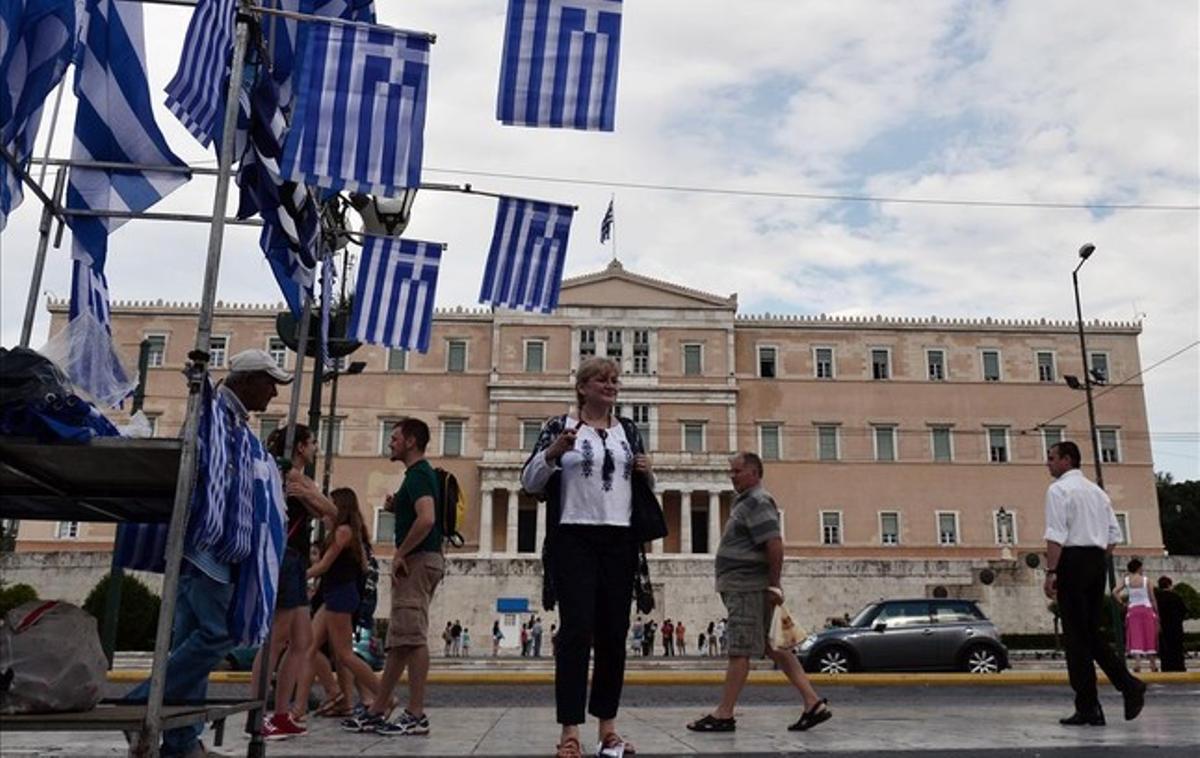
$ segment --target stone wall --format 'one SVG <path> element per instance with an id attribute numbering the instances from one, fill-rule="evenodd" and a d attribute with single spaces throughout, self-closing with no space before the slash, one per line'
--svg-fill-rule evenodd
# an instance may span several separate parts
<path id="1" fill-rule="evenodd" d="M 788 607 L 806 629 L 821 628 L 827 618 L 854 612 L 868 602 L 881 598 L 930 597 L 938 586 L 947 588 L 949 596 L 974 599 L 1004 633 L 1052 631 L 1053 621 L 1041 591 L 1042 572 L 1017 561 L 942 560 L 787 559 L 783 581 Z M 446 621 L 459 620 L 470 629 L 477 651 L 487 646 L 493 621 L 505 619 L 496 610 L 497 598 L 528 599 L 529 608 L 545 618 L 546 630 L 557 621 L 555 612 L 541 613 L 541 565 L 533 558 L 483 559 L 452 556 L 431 610 L 431 639 L 440 645 L 440 632 Z M 683 620 L 689 629 L 688 641 L 691 646 L 703 625 L 726 614 L 714 590 L 712 559 L 666 556 L 649 559 L 658 607 L 653 618 Z M 0 575 L 7 584 L 26 583 L 36 588 L 40 596 L 80 603 L 108 569 L 110 557 L 103 553 L 17 553 L 0 556 Z M 1162 557 L 1146 559 L 1146 573 L 1153 579 L 1164 573 L 1200 589 L 1200 557 Z M 381 594 L 378 615 L 386 618 L 390 591 L 386 579 L 391 561 L 381 560 Z M 158 593 L 162 578 L 156 575 L 133 572 Z M 515 646 L 517 638 L 515 625 L 506 632 L 505 647 Z M 991 584 L 984 584 L 979 577 L 986 568 L 995 576 Z M 1200 626 L 1195 620 L 1188 628 Z"/>

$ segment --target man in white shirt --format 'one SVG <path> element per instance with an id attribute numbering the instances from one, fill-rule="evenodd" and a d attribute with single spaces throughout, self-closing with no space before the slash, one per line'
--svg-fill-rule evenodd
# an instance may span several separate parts
<path id="1" fill-rule="evenodd" d="M 1094 663 L 1099 665 L 1116 688 L 1123 694 L 1125 719 L 1133 720 L 1142 711 L 1146 685 L 1133 676 L 1101 635 L 1100 626 L 1105 590 L 1106 555 L 1123 537 L 1106 492 L 1083 476 L 1080 470 L 1081 454 L 1076 443 L 1064 441 L 1051 446 L 1047 455 L 1047 467 L 1055 480 L 1047 490 L 1045 505 L 1047 568 L 1044 590 L 1047 597 L 1056 600 L 1063 623 L 1069 679 L 1075 694 L 1075 713 L 1059 721 L 1065 725 L 1104 726 L 1105 720 L 1098 697 Z"/>

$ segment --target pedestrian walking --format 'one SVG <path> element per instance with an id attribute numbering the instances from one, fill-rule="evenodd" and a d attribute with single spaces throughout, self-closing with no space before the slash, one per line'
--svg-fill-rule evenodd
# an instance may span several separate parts
<path id="1" fill-rule="evenodd" d="M 1047 454 L 1047 468 L 1055 480 L 1048 488 L 1045 503 L 1047 570 L 1043 588 L 1047 597 L 1056 600 L 1062 620 L 1069 678 L 1075 697 L 1075 712 L 1059 721 L 1063 724 L 1104 726 L 1105 719 L 1098 697 L 1094 664 L 1099 664 L 1111 683 L 1123 694 L 1125 720 L 1134 720 L 1143 708 L 1146 685 L 1129 673 L 1122 659 L 1115 655 L 1100 633 L 1106 569 L 1106 553 L 1122 539 L 1122 533 L 1107 495 L 1102 489 L 1086 479 L 1079 469 L 1081 460 L 1079 448 L 1073 441 L 1063 441 L 1051 446 Z"/>
<path id="2" fill-rule="evenodd" d="M 697 643 L 697 654 L 703 657 L 706 653 L 706 635 L 703 631 L 699 633 Z"/>
<path id="3" fill-rule="evenodd" d="M 447 621 L 441 636 L 443 643 L 443 657 L 451 657 L 453 649 L 453 635 L 452 630 L 453 626 L 453 622 Z"/>
<path id="4" fill-rule="evenodd" d="M 555 680 L 557 719 L 562 728 L 557 750 L 558 758 L 581 758 L 579 725 L 585 721 L 585 709 L 598 720 L 599 756 L 618 756 L 635 750 L 615 729 L 625 668 L 626 644 L 639 547 L 630 527 L 633 507 L 633 475 L 650 476 L 650 460 L 634 451 L 644 449 L 634 422 L 613 415 L 618 393 L 619 364 L 607 358 L 594 357 L 582 361 L 576 373 L 577 410 L 572 414 L 547 420 L 534 451 L 522 470 L 522 484 L 527 492 L 547 494 L 549 578 L 561 621 L 556 647 Z M 595 659 L 590 697 L 588 693 L 588 659 L 593 650 Z"/>
<path id="5" fill-rule="evenodd" d="M 687 654 L 686 637 L 687 630 L 682 620 L 675 623 L 675 653 L 682 656 Z"/>
<path id="6" fill-rule="evenodd" d="M 461 641 L 461 657 L 470 657 L 470 639 L 469 630 L 467 627 L 463 627 L 460 639 Z"/>
<path id="7" fill-rule="evenodd" d="M 1163 671 L 1185 671 L 1184 639 L 1183 625 L 1186 615 L 1186 608 L 1182 599 L 1174 589 L 1172 578 L 1162 575 L 1157 581 L 1156 599 L 1160 624 L 1159 650 Z"/>
<path id="8" fill-rule="evenodd" d="M 718 621 L 717 628 L 717 634 L 719 651 L 719 655 L 724 656 L 727 654 L 728 641 L 727 634 L 727 618 L 723 618 Z"/>
<path id="9" fill-rule="evenodd" d="M 707 628 L 707 639 L 708 649 L 707 654 L 711 657 L 716 657 L 718 645 L 715 628 L 716 624 L 710 621 Z"/>
<path id="10" fill-rule="evenodd" d="M 643 637 L 643 647 L 642 652 L 644 657 L 649 657 L 653 654 L 654 644 L 657 632 L 657 624 L 652 620 L 648 620 L 645 626 Z"/>
<path id="11" fill-rule="evenodd" d="M 543 626 L 540 618 L 535 618 L 531 631 L 533 652 L 533 657 L 541 657 L 542 642 L 543 634 Z"/>
<path id="12" fill-rule="evenodd" d="M 456 657 L 461 657 L 461 636 L 463 629 L 460 620 L 456 620 L 451 628 L 451 656 Z"/>
<path id="13" fill-rule="evenodd" d="M 504 638 L 504 635 L 502 631 L 498 620 L 494 620 L 492 631 L 492 654 L 494 658 L 498 656 L 501 643 Z"/>
<path id="14" fill-rule="evenodd" d="M 363 715 L 341 722 L 344 729 L 357 732 L 371 732 L 386 736 L 424 735 L 430 732 L 430 723 L 423 709 L 429 669 L 429 608 L 434 593 L 444 574 L 445 562 L 442 552 L 443 532 L 435 507 L 441 496 L 436 473 L 424 456 L 430 437 L 428 425 L 411 416 L 396 424 L 389 443 L 391 460 L 402 462 L 406 469 L 403 481 L 396 494 L 387 499 L 386 507 L 394 512 L 396 548 L 392 560 L 391 589 L 391 612 L 386 640 L 387 656 L 380 683 L 380 696 Z M 395 688 L 406 668 L 408 673 L 409 704 L 396 720 L 388 722 L 386 713 Z"/>
<path id="15" fill-rule="evenodd" d="M 528 657 L 529 653 L 529 648 L 530 636 L 529 627 L 527 622 L 522 622 L 520 632 L 520 639 L 521 657 Z"/>
<path id="16" fill-rule="evenodd" d="M 644 626 L 641 617 L 637 616 L 632 626 L 631 635 L 631 651 L 638 655 L 642 653 Z"/>
<path id="17" fill-rule="evenodd" d="M 788 649 L 775 647 L 769 639 L 772 617 L 784 599 L 781 580 L 784 550 L 778 509 L 772 497 L 762 486 L 763 468 L 761 459 L 755 453 L 743 452 L 733 457 L 730 464 L 730 477 L 737 495 L 720 540 L 716 556 L 716 587 L 729 614 L 725 631 L 729 636 L 727 668 L 721 702 L 714 711 L 687 725 L 688 730 L 700 732 L 730 732 L 736 730 L 735 705 L 748 677 L 751 657 L 769 656 L 803 698 L 801 717 L 787 728 L 793 731 L 805 731 L 833 717 L 827 700 L 817 694 L 795 655 Z"/>
<path id="18" fill-rule="evenodd" d="M 1152 672 L 1158 672 L 1157 662 L 1159 621 L 1157 601 L 1150 589 L 1149 582 L 1142 572 L 1143 565 L 1141 559 L 1133 558 L 1127 564 L 1128 572 L 1123 581 L 1112 593 L 1115 600 L 1126 604 L 1125 625 L 1126 654 L 1134 659 L 1134 673 L 1140 672 L 1143 657 L 1147 658 Z"/>

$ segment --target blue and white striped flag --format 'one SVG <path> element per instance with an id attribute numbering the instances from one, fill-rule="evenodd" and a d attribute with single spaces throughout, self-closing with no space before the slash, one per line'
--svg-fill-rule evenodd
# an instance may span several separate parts
<path id="1" fill-rule="evenodd" d="M 602 221 L 600 233 L 600 243 L 602 244 L 612 237 L 612 233 L 615 221 L 614 210 L 614 200 L 610 198 L 610 202 Z"/>
<path id="2" fill-rule="evenodd" d="M 548 313 L 557 307 L 571 222 L 575 210 L 570 206 L 506 197 L 502 197 L 499 202 L 495 227 L 480 293 L 480 303 Z"/>
<path id="3" fill-rule="evenodd" d="M 420 185 L 430 44 L 428 38 L 379 27 L 352 25 L 315 24 L 308 32 L 297 90 L 291 128 L 286 141 L 282 165 L 285 178 L 326 188 L 395 197 L 403 189 Z"/>
<path id="4" fill-rule="evenodd" d="M 272 60 L 271 71 L 280 91 L 280 104 L 284 111 L 290 112 L 293 96 L 293 73 L 296 60 L 303 60 L 302 48 L 306 30 L 312 27 L 311 23 L 302 24 L 294 18 L 275 16 L 263 16 L 263 22 Z M 261 4 L 266 7 L 365 23 L 375 23 L 374 0 L 262 0 Z"/>
<path id="5" fill-rule="evenodd" d="M 219 145 L 223 123 L 224 107 L 234 36 L 235 17 L 238 0 L 198 0 L 184 38 L 183 47 L 177 72 L 166 88 L 167 96 L 166 104 L 194 137 L 207 147 L 215 139 Z"/>
<path id="6" fill-rule="evenodd" d="M 429 346 L 438 272 L 443 244 L 374 236 L 365 236 L 360 261 L 349 332 L 355 339 L 364 342 L 426 352 Z"/>
<path id="7" fill-rule="evenodd" d="M 622 4 L 620 0 L 509 0 L 497 109 L 497 119 L 507 125 L 614 131 Z"/>
<path id="8" fill-rule="evenodd" d="M 45 98 L 61 79 L 72 56 L 75 40 L 75 0 L 6 0 L 0 4 L 0 146 L 26 170 L 32 153 Z M 5 160 L 0 159 L 0 230 L 5 229 L 8 214 L 19 205 L 23 197 L 20 177 Z"/>

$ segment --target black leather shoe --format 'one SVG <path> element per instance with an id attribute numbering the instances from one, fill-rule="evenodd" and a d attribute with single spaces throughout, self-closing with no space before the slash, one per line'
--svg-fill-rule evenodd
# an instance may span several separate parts
<path id="1" fill-rule="evenodd" d="M 1136 686 L 1123 694 L 1124 704 L 1124 716 L 1127 721 L 1135 719 L 1139 715 L 1143 708 L 1145 700 L 1145 694 L 1147 687 L 1144 683 L 1136 679 Z"/>
<path id="2" fill-rule="evenodd" d="M 1063 725 L 1074 726 L 1106 726 L 1106 721 L 1102 711 L 1098 711 L 1092 714 L 1082 714 L 1077 712 L 1068 717 L 1060 719 L 1059 723 Z"/>

